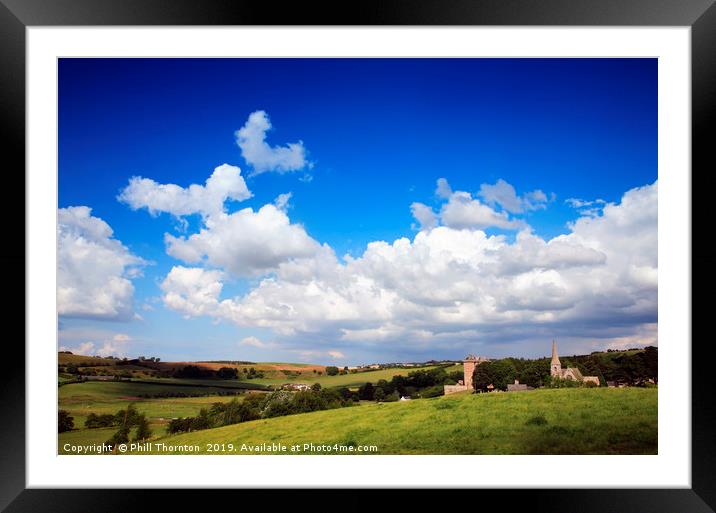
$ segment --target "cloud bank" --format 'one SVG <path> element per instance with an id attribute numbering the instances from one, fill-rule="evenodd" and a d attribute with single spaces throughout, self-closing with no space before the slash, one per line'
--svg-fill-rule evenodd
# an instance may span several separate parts
<path id="1" fill-rule="evenodd" d="M 361 257 L 339 259 L 328 245 L 320 245 L 297 227 L 292 237 L 283 234 L 293 226 L 285 213 L 270 204 L 241 216 L 265 215 L 273 219 L 283 247 L 269 252 L 274 258 L 253 263 L 235 249 L 209 254 L 218 244 L 192 236 L 182 242 L 198 248 L 183 255 L 184 263 L 192 263 L 202 255 L 221 271 L 196 267 L 175 266 L 162 284 L 165 305 L 188 317 L 207 316 L 242 326 L 269 328 L 287 341 L 307 339 L 329 343 L 405 345 L 416 347 L 493 339 L 516 340 L 539 333 L 576 337 L 629 337 L 642 326 L 657 322 L 657 182 L 625 192 L 619 203 L 606 204 L 600 214 L 580 217 L 569 226 L 570 232 L 546 241 L 535 234 L 525 222 L 511 217 L 508 210 L 497 211 L 467 192 L 453 191 L 445 181 L 438 185 L 437 195 L 446 201 L 437 214 L 421 203 L 410 206 L 423 229 L 412 238 L 370 242 Z M 244 296 L 221 298 L 224 273 L 269 272 Z M 496 226 L 518 231 L 512 243 L 503 235 L 487 235 L 484 228 Z M 228 239 L 237 235 L 238 229 L 211 227 L 209 231 Z M 520 198 L 522 211 L 532 209 L 525 201 L 543 201 L 534 193 Z M 499 198 L 514 211 L 513 196 Z M 272 245 L 258 238 L 259 247 Z"/>

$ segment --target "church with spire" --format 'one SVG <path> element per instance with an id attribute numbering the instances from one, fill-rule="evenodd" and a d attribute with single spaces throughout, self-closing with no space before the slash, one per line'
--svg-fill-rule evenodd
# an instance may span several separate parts
<path id="1" fill-rule="evenodd" d="M 579 369 L 575 367 L 562 368 L 558 355 L 556 341 L 553 340 L 552 345 L 552 355 L 550 367 L 550 374 L 554 379 L 554 377 L 565 380 L 572 380 L 585 383 L 593 383 L 599 386 L 600 384 L 598 376 L 583 376 Z"/>

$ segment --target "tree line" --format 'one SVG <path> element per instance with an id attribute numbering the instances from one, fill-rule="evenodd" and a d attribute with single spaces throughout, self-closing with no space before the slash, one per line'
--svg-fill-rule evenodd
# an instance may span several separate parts
<path id="1" fill-rule="evenodd" d="M 382 379 L 374 384 L 368 383 L 361 386 L 358 391 L 359 398 L 363 400 L 371 400 L 387 402 L 399 400 L 401 396 L 428 398 L 443 395 L 444 391 L 444 385 L 453 385 L 463 378 L 463 372 L 459 371 L 447 372 L 445 365 L 436 368 L 412 371 L 407 376 L 399 375 L 393 376 L 390 381 Z"/>
<path id="2" fill-rule="evenodd" d="M 187 432 L 212 428 L 254 420 L 352 406 L 359 400 L 358 395 L 344 387 L 337 389 L 323 389 L 320 384 L 316 383 L 308 390 L 295 392 L 277 391 L 266 394 L 251 393 L 246 395 L 243 400 L 234 399 L 228 402 L 219 402 L 212 404 L 210 408 L 202 408 L 197 416 L 175 419 L 169 422 L 168 433 Z"/>
<path id="3" fill-rule="evenodd" d="M 642 350 L 601 352 L 596 352 L 589 355 L 577 355 L 560 358 L 562 368 L 575 367 L 584 375 L 593 375 L 599 378 L 601 386 L 605 386 L 608 381 L 631 386 L 644 386 L 651 381 L 658 383 L 658 347 L 648 346 Z M 508 384 L 513 383 L 516 378 L 521 383 L 535 388 L 544 387 L 567 387 L 580 385 L 569 380 L 553 379 L 550 374 L 551 358 L 531 359 L 505 358 L 479 364 L 473 373 L 473 387 L 479 391 L 486 391 L 489 384 L 493 385 L 495 389 L 506 390 Z"/>
<path id="4" fill-rule="evenodd" d="M 99 414 L 91 413 L 87 416 L 84 426 L 89 429 L 113 427 L 119 428 L 106 443 L 114 448 L 116 445 L 129 442 L 131 437 L 131 441 L 140 441 L 148 439 L 152 436 L 152 432 L 145 414 L 139 413 L 135 406 L 130 403 L 126 409 L 121 409 L 114 414 Z M 58 432 L 60 433 L 74 429 L 74 418 L 65 410 L 59 410 L 58 423 Z"/>

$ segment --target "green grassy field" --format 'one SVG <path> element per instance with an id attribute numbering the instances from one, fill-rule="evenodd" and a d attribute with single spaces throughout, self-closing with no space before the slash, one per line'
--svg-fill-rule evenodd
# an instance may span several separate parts
<path id="1" fill-rule="evenodd" d="M 126 401 L 141 400 L 141 395 L 152 395 L 176 393 L 181 394 L 221 394 L 244 388 L 237 382 L 233 383 L 237 386 L 224 385 L 223 381 L 217 383 L 223 386 L 212 386 L 212 382 L 197 380 L 196 384 L 189 380 L 184 380 L 180 385 L 170 382 L 162 382 L 156 379 L 156 383 L 151 383 L 127 381 L 123 382 L 105 381 L 89 381 L 81 383 L 72 383 L 60 387 L 58 392 L 61 405 L 64 398 L 68 401 L 87 401 L 113 399 Z"/>
<path id="2" fill-rule="evenodd" d="M 86 400 L 64 399 L 60 398 L 60 409 L 67 410 L 74 420 L 75 430 L 58 434 L 61 443 L 68 441 L 83 441 L 87 443 L 103 442 L 109 439 L 118 428 L 84 429 L 84 423 L 89 413 L 102 414 L 114 414 L 119 410 L 125 408 L 131 401 L 116 399 L 97 400 L 97 399 Z M 165 436 L 169 420 L 175 417 L 185 417 L 198 415 L 200 409 L 210 407 L 212 403 L 229 401 L 235 397 L 229 396 L 209 396 L 201 397 L 154 399 L 141 399 L 132 402 L 139 412 L 145 414 L 150 422 L 150 426 L 155 436 Z"/>
<path id="3" fill-rule="evenodd" d="M 152 439 L 173 446 L 185 444 L 198 445 L 200 453 L 207 453 L 207 444 L 233 444 L 237 450 L 244 444 L 281 443 L 286 445 L 310 443 L 316 444 L 375 445 L 379 449 L 374 454 L 657 454 L 657 389 L 627 388 L 570 389 L 546 389 L 520 393 L 462 394 L 404 402 L 376 404 L 253 421 L 214 429 Z"/>
<path id="4" fill-rule="evenodd" d="M 85 382 L 64 385 L 58 389 L 59 408 L 68 411 L 74 420 L 75 431 L 60 433 L 59 438 L 60 442 L 86 439 L 91 443 L 106 441 L 116 429 L 84 429 L 84 423 L 89 413 L 102 414 L 112 414 L 132 403 L 136 406 L 138 411 L 145 414 L 155 435 L 162 436 L 166 434 L 166 426 L 171 418 L 196 416 L 201 408 L 211 406 L 212 403 L 228 401 L 237 396 L 217 395 L 228 390 L 207 386 L 179 386 L 168 384 L 151 384 L 131 382 Z M 142 398 L 137 396 L 144 394 L 166 393 L 168 392 L 199 393 L 218 394 L 198 397 Z"/>
<path id="5" fill-rule="evenodd" d="M 221 394 L 250 387 L 261 387 L 265 385 L 280 385 L 287 382 L 320 383 L 324 387 L 334 387 L 338 386 L 357 387 L 368 381 L 376 382 L 382 379 L 390 380 L 394 375 L 405 375 L 417 368 L 407 369 L 388 369 L 345 375 L 329 376 L 310 373 L 297 377 L 289 377 L 282 374 L 280 378 L 269 378 L 252 380 L 248 383 L 235 380 L 208 380 L 167 378 L 146 380 L 146 382 L 132 381 L 93 381 L 65 384 L 58 389 L 59 408 L 68 411 L 73 418 L 76 430 L 60 434 L 60 453 L 65 442 L 85 440 L 89 443 L 102 443 L 112 435 L 114 429 L 84 429 L 84 422 L 89 414 L 113 414 L 133 402 L 139 411 L 146 415 L 155 436 L 165 436 L 169 419 L 196 416 L 201 408 L 210 406 L 215 402 L 229 401 L 234 397 Z M 187 394 L 211 394 L 201 397 L 144 398 L 140 396 L 172 393 Z M 462 366 L 458 365 L 447 370 L 462 370 Z"/>
<path id="6" fill-rule="evenodd" d="M 149 379 L 136 379 L 131 382 L 140 385 L 152 385 L 157 386 L 170 385 L 172 390 L 176 390 L 180 391 L 185 389 L 179 387 L 189 387 L 186 389 L 194 391 L 200 388 L 209 388 L 218 390 L 235 389 L 245 389 L 249 390 L 256 389 L 266 389 L 263 385 L 257 382 L 259 380 L 242 381 L 230 379 L 225 380 L 211 379 L 166 378 L 151 378 Z M 151 394 L 151 389 L 147 389 Z"/>

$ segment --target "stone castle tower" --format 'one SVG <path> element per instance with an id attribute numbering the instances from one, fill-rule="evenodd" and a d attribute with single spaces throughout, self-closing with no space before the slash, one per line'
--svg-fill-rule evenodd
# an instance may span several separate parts
<path id="1" fill-rule="evenodd" d="M 562 372 L 561 363 L 558 356 L 556 341 L 553 340 L 552 345 L 552 352 L 550 374 L 554 377 L 562 377 Z"/>
<path id="2" fill-rule="evenodd" d="M 463 360 L 464 368 L 464 384 L 468 390 L 472 390 L 473 384 L 473 374 L 476 367 L 482 363 L 490 361 L 489 358 L 482 356 L 477 356 L 470 354 Z"/>
<path id="3" fill-rule="evenodd" d="M 464 366 L 464 384 L 468 390 L 471 390 L 473 385 L 473 375 L 474 371 L 478 364 L 478 359 L 474 355 L 470 354 L 463 360 Z"/>

